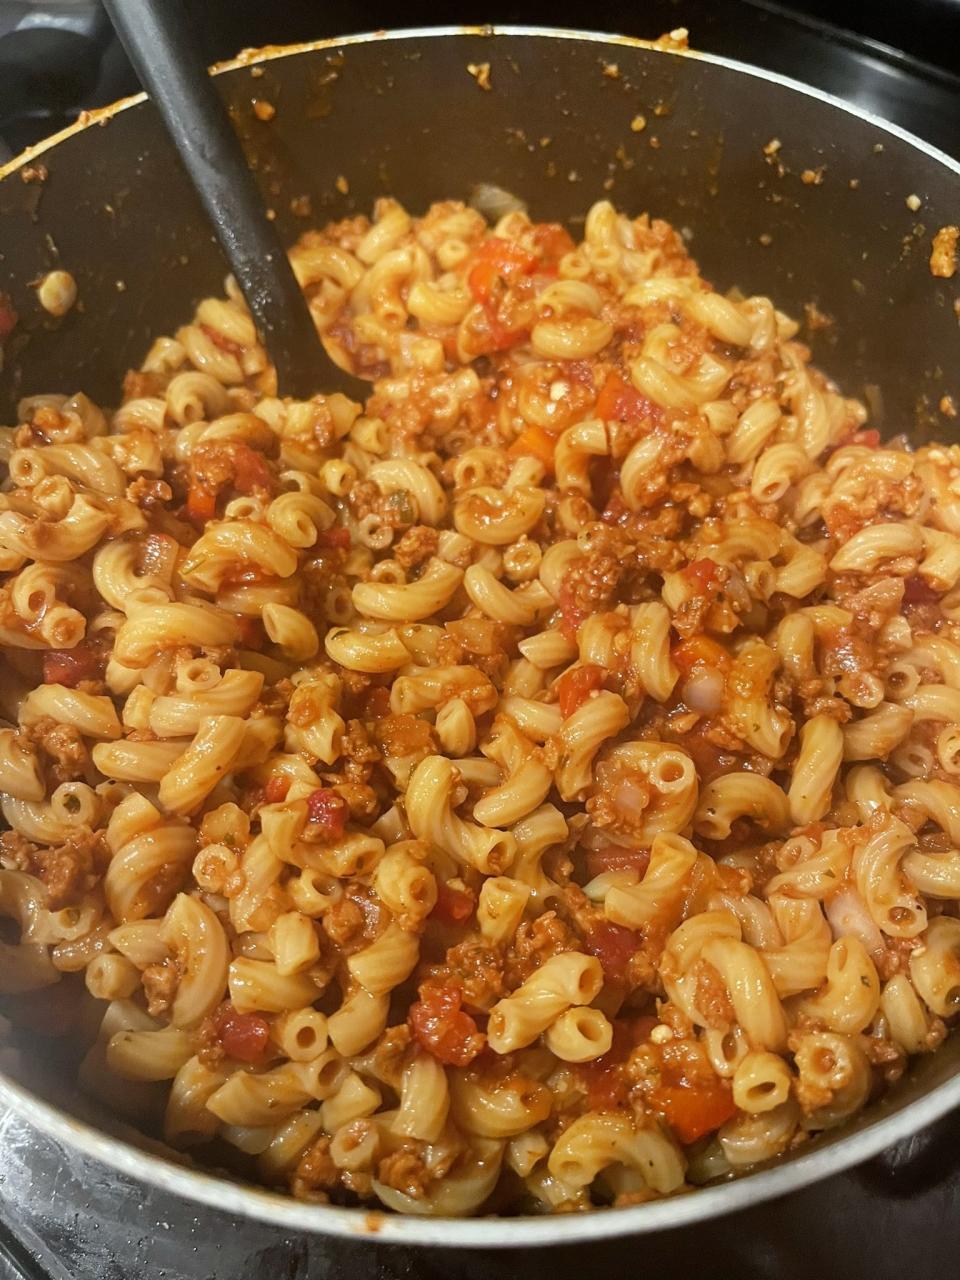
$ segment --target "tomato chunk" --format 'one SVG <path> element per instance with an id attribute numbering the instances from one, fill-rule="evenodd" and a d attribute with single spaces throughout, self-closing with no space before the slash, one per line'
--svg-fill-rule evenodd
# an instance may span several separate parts
<path id="1" fill-rule="evenodd" d="M 264 789 L 264 801 L 269 804 L 280 803 L 285 799 L 290 787 L 291 779 L 281 774 L 276 774 L 269 779 Z"/>
<path id="2" fill-rule="evenodd" d="M 603 668 L 595 664 L 585 664 L 565 672 L 555 683 L 561 713 L 565 720 L 576 711 L 588 698 L 591 692 L 602 688 L 605 675 Z"/>
<path id="3" fill-rule="evenodd" d="M 414 1038 L 435 1058 L 446 1065 L 462 1067 L 467 1065 L 484 1049 L 485 1039 L 473 1018 L 462 1010 L 462 990 L 457 984 L 428 980 L 419 987 L 419 1001 L 411 1006 L 408 1019 Z"/>
<path id="4" fill-rule="evenodd" d="M 317 540 L 317 546 L 321 548 L 348 550 L 351 545 L 351 535 L 349 529 L 337 525 L 319 533 Z"/>
<path id="5" fill-rule="evenodd" d="M 730 1087 L 716 1076 L 711 1079 L 699 1077 L 694 1081 L 664 1082 L 656 1086 L 648 1100 L 651 1106 L 663 1116 L 683 1144 L 688 1144 L 717 1129 L 733 1116 L 737 1110 Z"/>
<path id="6" fill-rule="evenodd" d="M 185 507 L 186 517 L 193 523 L 200 526 L 204 525 L 216 516 L 217 491 L 195 481 L 190 486 Z"/>
<path id="7" fill-rule="evenodd" d="M 242 443 L 235 445 L 233 454 L 235 487 L 240 494 L 249 495 L 255 487 L 271 491 L 274 487 L 274 478 L 264 458 L 248 446 Z"/>
<path id="8" fill-rule="evenodd" d="M 336 839 L 343 835 L 349 811 L 346 801 L 332 789 L 323 788 L 313 791 L 307 798 L 308 820 L 317 826 L 327 839 Z"/>
<path id="9" fill-rule="evenodd" d="M 852 443 L 857 444 L 872 449 L 876 449 L 880 446 L 881 438 L 879 430 L 872 428 L 870 429 L 862 429 L 855 432 L 852 438 Z"/>
<path id="10" fill-rule="evenodd" d="M 229 1057 L 248 1063 L 260 1062 L 267 1050 L 270 1038 L 270 1025 L 260 1014 L 250 1013 L 241 1014 L 228 1003 L 221 1010 L 217 1018 L 217 1035 L 225 1052 Z"/>
<path id="11" fill-rule="evenodd" d="M 515 242 L 498 237 L 489 237 L 479 248 L 474 257 L 474 263 L 468 274 L 468 286 L 478 302 L 485 306 L 491 302 L 498 280 L 502 280 L 509 284 L 518 278 L 533 271 L 538 264 L 538 256 Z"/>
<path id="12" fill-rule="evenodd" d="M 705 666 L 726 673 L 732 665 L 731 655 L 721 645 L 710 637 L 702 634 L 693 636 L 677 645 L 672 649 L 672 658 L 682 674 L 687 675 L 699 667 Z"/>
<path id="13" fill-rule="evenodd" d="M 528 456 L 534 457 L 543 463 L 548 473 L 552 475 L 554 468 L 554 456 L 557 438 L 541 427 L 535 425 L 527 427 L 512 443 L 507 450 L 509 456 L 513 458 Z"/>
<path id="14" fill-rule="evenodd" d="M 610 373 L 606 379 L 598 397 L 595 408 L 596 416 L 604 421 L 615 421 L 635 425 L 645 420 L 659 421 L 662 417 L 662 411 L 618 373 Z"/>
<path id="15" fill-rule="evenodd" d="M 75 688 L 80 682 L 95 678 L 99 671 L 100 659 L 91 649 L 84 645 L 78 645 L 72 650 L 50 650 L 43 654 L 43 682 L 49 684 L 56 683 Z"/>
<path id="16" fill-rule="evenodd" d="M 720 583 L 719 574 L 720 566 L 713 560 L 709 558 L 703 558 L 690 562 L 682 571 L 683 575 L 694 585 L 700 595 L 707 594 L 717 589 Z"/>
<path id="17" fill-rule="evenodd" d="M 599 959 L 606 977 L 619 982 L 626 981 L 630 961 L 638 950 L 639 938 L 636 932 L 606 920 L 599 920 L 591 926 L 584 943 L 587 952 Z"/>
<path id="18" fill-rule="evenodd" d="M 468 919 L 474 912 L 476 903 L 473 894 L 442 883 L 438 888 L 437 900 L 430 914 L 433 917 L 450 924 L 459 924 Z"/>

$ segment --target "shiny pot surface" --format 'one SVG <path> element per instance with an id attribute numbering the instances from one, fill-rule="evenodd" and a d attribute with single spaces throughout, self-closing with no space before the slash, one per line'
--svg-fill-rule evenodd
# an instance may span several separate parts
<path id="1" fill-rule="evenodd" d="M 568 219 L 573 229 L 592 201 L 605 197 L 634 214 L 646 210 L 683 228 L 706 276 L 721 287 L 766 294 L 798 318 L 810 302 L 834 322 L 809 334 L 815 360 L 850 394 L 868 398 L 875 426 L 919 440 L 958 438 L 951 421 L 937 410 L 944 396 L 960 397 L 960 335 L 953 283 L 930 276 L 930 238 L 960 207 L 960 165 L 910 136 L 803 87 L 741 65 L 629 41 L 562 32 L 453 30 L 402 33 L 258 52 L 227 67 L 218 79 L 284 237 L 292 242 L 305 228 L 370 208 L 377 196 L 391 194 L 415 211 L 440 198 L 467 198 L 477 182 L 495 183 L 524 199 L 535 219 Z M 9 421 L 19 395 L 82 390 L 110 405 L 127 368 L 138 366 L 152 336 L 176 328 L 199 298 L 221 290 L 225 267 L 151 106 L 135 99 L 99 114 L 11 165 L 0 183 L 0 284 L 21 316 L 0 372 L 0 420 Z M 375 1236 L 379 1241 L 496 1246 L 578 1241 L 679 1226 L 779 1195 L 865 1159 L 960 1103 L 960 1039 L 952 1037 L 938 1053 L 921 1061 L 882 1103 L 767 1169 L 681 1197 L 614 1211 L 547 1219 L 451 1221 L 420 1219 L 305 1204 L 196 1169 L 93 1111 L 75 1092 L 69 1064 L 39 1066 L 36 1050 L 25 1044 L 17 1079 L 0 1077 L 0 1098 L 68 1146 L 178 1195 L 293 1230 Z M 68 269 L 78 281 L 80 304 L 60 322 L 41 311 L 30 283 L 56 266 Z M 253 116 L 252 99 L 266 99 L 278 109 L 269 123 Z M 467 67 L 489 62 L 491 90 L 484 91 Z M 648 119 L 644 132 L 630 130 L 638 113 Z"/>

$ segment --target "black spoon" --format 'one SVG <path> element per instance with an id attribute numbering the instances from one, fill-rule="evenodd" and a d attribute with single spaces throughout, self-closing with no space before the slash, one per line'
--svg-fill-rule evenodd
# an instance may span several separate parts
<path id="1" fill-rule="evenodd" d="M 279 394 L 303 399 L 322 390 L 339 389 L 363 398 L 362 384 L 333 364 L 323 347 L 275 226 L 267 218 L 264 203 L 217 90 L 204 63 L 181 0 L 104 0 L 105 7 L 141 82 L 162 117 L 245 298 L 276 371 Z"/>

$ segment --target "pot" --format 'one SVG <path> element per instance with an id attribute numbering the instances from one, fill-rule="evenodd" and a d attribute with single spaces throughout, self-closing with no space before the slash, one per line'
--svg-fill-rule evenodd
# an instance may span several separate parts
<path id="1" fill-rule="evenodd" d="M 898 128 L 784 78 L 727 60 L 603 35 L 512 28 L 398 32 L 254 51 L 221 68 L 218 80 L 282 234 L 291 243 L 305 228 L 368 209 L 388 192 L 416 211 L 445 196 L 466 198 L 478 182 L 497 184 L 526 201 L 533 218 L 575 221 L 602 196 L 633 212 L 648 210 L 683 229 L 705 274 L 719 285 L 770 295 L 782 309 L 801 317 L 808 303 L 814 359 L 850 394 L 866 397 L 885 436 L 906 433 L 913 441 L 956 438 L 945 397 L 960 399 L 957 287 L 929 273 L 930 238 L 960 207 L 960 165 Z M 0 171 L 0 284 L 20 315 L 0 375 L 0 412 L 7 421 L 20 395 L 83 390 L 109 405 L 127 368 L 138 366 L 152 335 L 175 329 L 200 297 L 220 292 L 226 268 L 153 109 L 139 96 L 92 114 Z M 613 1211 L 548 1219 L 429 1220 L 306 1204 L 200 1170 L 92 1111 L 75 1093 L 67 1065 L 41 1070 L 29 1047 L 0 1081 L 0 1099 L 67 1147 L 171 1193 L 289 1230 L 375 1237 L 379 1241 L 487 1246 L 571 1243 L 681 1226 L 791 1191 L 866 1159 L 960 1104 L 960 1038 L 952 1037 L 877 1105 L 763 1170 L 680 1197 Z M 42 312 L 30 283 L 56 266 L 72 272 L 80 303 L 61 321 Z M 253 114 L 254 98 L 277 107 L 269 122 Z"/>

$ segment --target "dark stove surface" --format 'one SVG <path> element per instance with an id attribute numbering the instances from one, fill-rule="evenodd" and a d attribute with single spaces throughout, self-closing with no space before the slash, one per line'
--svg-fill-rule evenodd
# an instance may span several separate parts
<path id="1" fill-rule="evenodd" d="M 796 1194 L 709 1224 L 635 1239 L 533 1252 L 436 1250 L 419 1252 L 371 1243 L 286 1236 L 276 1228 L 249 1223 L 154 1192 L 65 1151 L 0 1109 L 0 1280 L 353 1280 L 485 1280 L 523 1273 L 525 1280 L 558 1280 L 596 1275 L 655 1274 L 665 1280 L 695 1274 L 699 1280 L 882 1280 L 905 1273 L 913 1280 L 946 1280 L 960 1273 L 960 1117 L 955 1114 L 867 1164 Z M 679 25 L 688 26 L 695 47 L 751 62 L 814 84 L 894 121 L 955 155 L 960 149 L 960 0 L 911 0 L 905 4 L 854 4 L 831 0 L 807 0 L 804 14 L 774 4 L 724 0 L 652 0 L 628 9 L 623 0 L 596 0 L 587 10 L 561 2 L 460 4 L 454 13 L 430 0 L 408 0 L 403 8 L 344 0 L 287 0 L 270 6 L 259 0 L 195 0 L 198 31 L 209 61 L 230 56 L 240 47 L 309 39 L 343 32 L 454 21 L 582 26 L 652 37 Z M 0 0 L 0 160 L 71 120 L 82 107 L 101 106 L 137 86 L 95 0 Z"/>

